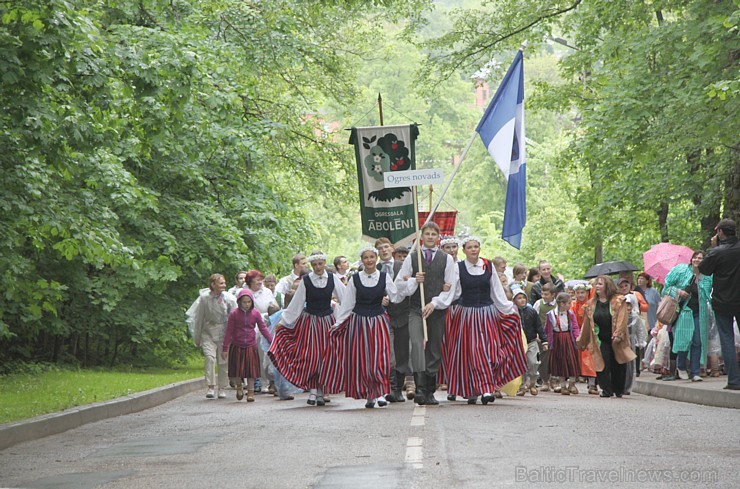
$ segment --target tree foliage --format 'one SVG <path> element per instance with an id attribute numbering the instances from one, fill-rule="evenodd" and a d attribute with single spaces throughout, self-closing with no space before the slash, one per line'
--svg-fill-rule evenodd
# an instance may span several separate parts
<path id="1" fill-rule="evenodd" d="M 335 142 L 324 137 L 323 121 L 311 116 L 328 100 L 352 96 L 358 54 L 379 32 L 367 17 L 408 13 L 405 2 L 377 1 L 323 2 L 207 0 L 200 2 L 151 0 L 22 0 L 0 4 L 0 123 L 1 213 L 0 218 L 0 358 L 70 359 L 86 363 L 153 360 L 162 355 L 174 358 L 188 353 L 182 313 L 211 273 L 220 271 L 229 277 L 244 267 L 276 270 L 285 266 L 284 259 L 305 244 L 309 229 L 302 204 L 307 189 L 332 196 L 339 192 L 323 178 L 327 172 L 340 174 L 347 164 Z"/>

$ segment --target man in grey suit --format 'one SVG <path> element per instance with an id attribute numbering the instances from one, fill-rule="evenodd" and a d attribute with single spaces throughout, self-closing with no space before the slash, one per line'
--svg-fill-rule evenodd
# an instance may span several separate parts
<path id="1" fill-rule="evenodd" d="M 409 319 L 409 331 L 411 342 L 411 360 L 415 381 L 421 395 L 417 394 L 414 399 L 418 405 L 438 405 L 434 396 L 437 386 L 437 374 L 441 364 L 441 343 L 445 328 L 446 307 L 443 294 L 455 293 L 445 290 L 445 284 L 455 284 L 456 268 L 452 257 L 439 249 L 437 243 L 440 233 L 439 226 L 432 221 L 421 227 L 421 246 L 407 256 L 395 279 L 395 283 L 400 293 L 410 298 Z M 424 347 L 423 319 L 426 319 L 428 339 Z M 420 283 L 424 283 L 424 306 L 422 310 L 420 291 Z M 419 257 L 421 253 L 421 265 L 419 269 Z"/>

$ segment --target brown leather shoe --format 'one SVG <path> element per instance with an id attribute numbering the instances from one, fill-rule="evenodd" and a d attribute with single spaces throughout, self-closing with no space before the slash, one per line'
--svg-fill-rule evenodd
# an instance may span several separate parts
<path id="1" fill-rule="evenodd" d="M 255 401 L 254 394 L 254 390 L 252 389 L 248 389 L 246 398 L 247 402 L 253 402 Z"/>
<path id="2" fill-rule="evenodd" d="M 579 392 L 575 384 L 576 383 L 569 383 L 568 388 L 569 393 L 575 395 L 579 394 Z"/>

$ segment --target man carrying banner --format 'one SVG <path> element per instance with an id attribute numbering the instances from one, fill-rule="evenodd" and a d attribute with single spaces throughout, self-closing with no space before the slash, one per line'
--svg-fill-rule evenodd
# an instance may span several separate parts
<path id="1" fill-rule="evenodd" d="M 410 297 L 409 322 L 409 332 L 411 340 L 411 362 L 418 393 L 413 400 L 420 405 L 438 405 L 434 396 L 437 386 L 437 374 L 441 364 L 441 344 L 445 326 L 446 303 L 444 294 L 452 293 L 443 291 L 445 284 L 455 284 L 457 270 L 451 256 L 441 251 L 437 246 L 439 235 L 439 225 L 430 221 L 421 227 L 421 249 L 417 249 L 406 257 L 395 281 L 400 295 Z M 424 347 L 423 317 L 427 319 L 427 341 Z M 423 310 L 419 287 L 419 283 L 424 283 L 424 305 Z M 421 253 L 422 270 L 419 270 L 419 253 Z"/>

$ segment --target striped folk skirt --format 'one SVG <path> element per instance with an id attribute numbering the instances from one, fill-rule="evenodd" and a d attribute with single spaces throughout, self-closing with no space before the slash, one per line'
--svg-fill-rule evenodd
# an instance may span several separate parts
<path id="1" fill-rule="evenodd" d="M 498 327 L 502 353 L 500 365 L 496 372 L 496 382 L 498 386 L 502 386 L 523 375 L 527 370 L 526 349 L 522 339 L 521 321 L 518 314 L 503 314 L 495 310 L 494 329 Z"/>
<path id="2" fill-rule="evenodd" d="M 291 383 L 297 387 L 305 390 L 310 389 L 320 388 L 319 378 L 322 371 L 326 368 L 327 358 L 331 351 L 329 347 L 329 331 L 335 319 L 332 314 L 323 317 L 310 314 L 304 311 L 297 320 L 293 329 L 281 328 L 276 333 L 268 354 L 275 368 Z"/>
<path id="3" fill-rule="evenodd" d="M 496 316 L 493 306 L 479 307 L 470 307 L 458 306 L 453 313 L 448 312 L 442 344 L 442 375 L 447 381 L 449 394 L 468 398 L 486 393 L 492 393 L 499 385 L 496 379 L 502 353 L 498 329 L 494 327 Z"/>
<path id="4" fill-rule="evenodd" d="M 570 377 L 576 377 L 580 375 L 580 356 L 574 341 L 569 331 L 560 332 L 554 331 L 553 336 L 552 345 L 550 345 L 549 364 L 549 371 L 551 376 L 562 377 L 564 379 Z"/>
<path id="5" fill-rule="evenodd" d="M 460 324 L 457 318 L 459 317 L 460 307 L 458 303 L 454 303 L 447 309 L 445 321 L 445 330 L 442 342 L 442 348 L 444 348 L 444 338 L 455 337 L 457 336 Z M 443 361 L 440 365 L 437 376 L 437 384 L 448 384 L 447 380 L 444 363 Z"/>
<path id="6" fill-rule="evenodd" d="M 339 327 L 330 334 L 330 347 L 334 353 L 329 368 L 321 372 L 320 380 L 323 384 L 325 392 L 336 393 L 344 391 L 346 396 L 357 399 L 367 399 L 376 398 L 390 392 L 390 384 L 389 380 L 391 357 L 389 330 L 389 320 L 387 314 L 367 317 L 352 313 Z"/>
<path id="7" fill-rule="evenodd" d="M 256 378 L 260 377 L 260 363 L 257 350 L 257 346 L 244 347 L 244 348 L 231 344 L 228 353 L 228 376 L 231 378 Z"/>

